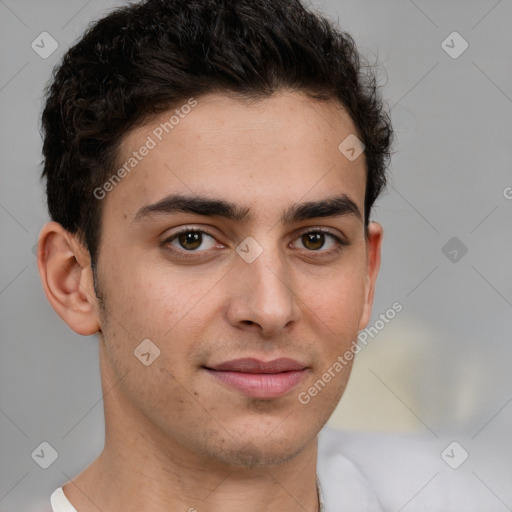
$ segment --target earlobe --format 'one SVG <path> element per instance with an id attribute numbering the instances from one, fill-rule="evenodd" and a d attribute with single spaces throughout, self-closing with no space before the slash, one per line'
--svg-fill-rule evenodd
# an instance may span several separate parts
<path id="1" fill-rule="evenodd" d="M 365 301 L 359 327 L 359 330 L 364 329 L 370 320 L 374 298 L 375 288 L 381 261 L 381 249 L 383 234 L 383 229 L 381 225 L 375 222 L 371 222 L 368 226 L 368 231 L 366 244 L 367 248 L 366 277 Z"/>
<path id="2" fill-rule="evenodd" d="M 91 265 L 88 251 L 83 246 L 75 235 L 67 231 L 59 224 L 55 222 L 50 222 L 43 227 L 39 235 L 37 261 L 44 291 L 50 303 L 57 313 L 72 330 L 82 335 L 90 335 L 96 333 L 100 328 L 97 312 L 97 299 L 95 295 Z"/>

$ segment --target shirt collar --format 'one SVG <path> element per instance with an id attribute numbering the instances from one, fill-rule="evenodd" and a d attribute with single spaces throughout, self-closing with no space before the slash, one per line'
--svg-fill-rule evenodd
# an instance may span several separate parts
<path id="1" fill-rule="evenodd" d="M 324 503 L 323 494 L 322 490 L 318 476 L 317 475 L 316 481 L 317 491 L 319 506 L 319 512 L 325 512 L 325 508 Z"/>

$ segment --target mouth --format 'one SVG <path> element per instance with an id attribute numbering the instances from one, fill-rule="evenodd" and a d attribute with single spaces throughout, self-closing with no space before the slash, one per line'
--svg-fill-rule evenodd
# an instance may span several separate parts
<path id="1" fill-rule="evenodd" d="M 247 396 L 265 399 L 277 398 L 285 395 L 298 385 L 308 370 L 307 366 L 295 360 L 287 358 L 281 358 L 266 362 L 251 358 L 227 361 L 217 365 L 203 367 L 212 377 L 228 387 L 236 390 Z"/>

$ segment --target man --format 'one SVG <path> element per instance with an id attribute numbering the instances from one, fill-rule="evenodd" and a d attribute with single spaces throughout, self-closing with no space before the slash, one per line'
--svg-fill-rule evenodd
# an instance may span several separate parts
<path id="1" fill-rule="evenodd" d="M 45 293 L 57 313 L 77 334 L 98 334 L 106 429 L 104 450 L 87 469 L 52 494 L 53 511 L 256 511 L 383 510 L 388 495 L 377 492 L 371 468 L 359 468 L 342 453 L 343 436 L 322 430 L 345 390 L 353 362 L 354 340 L 369 321 L 380 260 L 382 227 L 369 219 L 372 206 L 385 184 L 392 132 L 371 72 L 362 67 L 353 39 L 294 0 L 150 0 L 117 10 L 94 24 L 64 58 L 50 87 L 43 116 L 45 175 L 51 221 L 40 231 L 38 264 Z"/>

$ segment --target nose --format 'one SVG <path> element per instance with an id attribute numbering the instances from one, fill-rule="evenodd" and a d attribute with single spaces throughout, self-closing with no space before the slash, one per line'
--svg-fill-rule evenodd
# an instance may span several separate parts
<path id="1" fill-rule="evenodd" d="M 300 318 L 300 312 L 297 293 L 293 288 L 290 269 L 278 254 L 270 255 L 266 250 L 262 255 L 250 264 L 242 260 L 237 262 L 237 266 L 230 274 L 230 285 L 228 309 L 227 314 L 229 322 L 238 329 L 258 331 L 263 336 L 268 337 L 292 326 Z"/>

